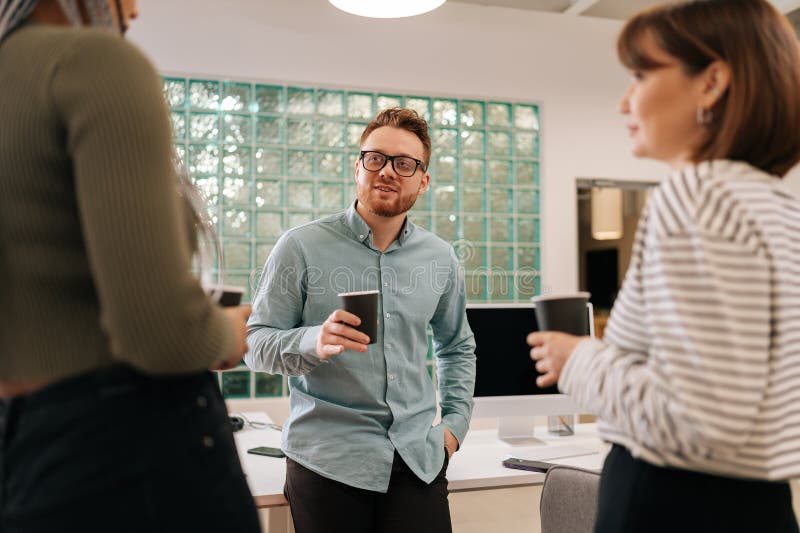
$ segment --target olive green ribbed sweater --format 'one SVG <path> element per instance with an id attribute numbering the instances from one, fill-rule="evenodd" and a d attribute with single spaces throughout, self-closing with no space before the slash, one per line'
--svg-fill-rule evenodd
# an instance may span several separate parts
<path id="1" fill-rule="evenodd" d="M 26 24 L 0 44 L 0 298 L 0 379 L 62 378 L 116 362 L 125 362 L 153 375 L 203 370 L 232 350 L 233 342 L 224 314 L 208 300 L 190 271 L 191 241 L 185 206 L 178 195 L 171 160 L 170 124 L 158 74 L 137 48 L 108 31 Z"/>

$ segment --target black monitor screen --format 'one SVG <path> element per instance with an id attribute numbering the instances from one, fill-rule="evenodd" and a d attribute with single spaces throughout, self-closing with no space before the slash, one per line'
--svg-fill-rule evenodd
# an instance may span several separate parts
<path id="1" fill-rule="evenodd" d="M 475 391 L 473 396 L 500 396 L 546 394 L 558 394 L 557 386 L 539 388 L 534 381 L 538 375 L 534 361 L 530 359 L 530 348 L 525 341 L 528 333 L 538 330 L 534 307 L 467 307 L 467 318 L 475 337 L 477 365 Z"/>

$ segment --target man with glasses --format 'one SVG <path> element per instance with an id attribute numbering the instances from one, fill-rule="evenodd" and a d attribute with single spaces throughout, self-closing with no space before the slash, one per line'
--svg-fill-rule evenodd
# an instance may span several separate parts
<path id="1" fill-rule="evenodd" d="M 466 319 L 464 276 L 451 245 L 409 221 L 407 213 L 428 187 L 431 144 L 425 121 L 413 110 L 394 108 L 381 111 L 362 133 L 360 155 L 355 163 L 356 201 L 344 212 L 286 231 L 269 256 L 259 283 L 248 328 L 249 351 L 244 360 L 254 370 L 289 376 L 291 413 L 284 427 L 282 447 L 287 456 L 286 493 L 297 533 L 397 531 L 451 532 L 446 474 L 449 458 L 465 437 L 471 413 L 475 371 L 474 340 Z M 377 338 L 371 339 L 357 330 L 360 318 L 341 309 L 338 293 L 378 289 L 380 294 Z M 426 368 L 428 326 L 432 329 L 442 421 L 433 426 L 437 411 L 435 389 Z"/>

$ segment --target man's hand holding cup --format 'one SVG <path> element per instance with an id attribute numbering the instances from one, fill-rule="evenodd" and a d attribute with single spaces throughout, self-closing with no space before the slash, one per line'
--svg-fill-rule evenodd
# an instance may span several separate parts
<path id="1" fill-rule="evenodd" d="M 361 325 L 361 319 L 356 315 L 338 308 L 324 322 L 317 338 L 316 347 L 316 355 L 323 360 L 329 359 L 333 356 L 342 353 L 345 349 L 363 353 L 367 351 L 367 347 L 371 340 L 367 335 L 354 328 Z"/>

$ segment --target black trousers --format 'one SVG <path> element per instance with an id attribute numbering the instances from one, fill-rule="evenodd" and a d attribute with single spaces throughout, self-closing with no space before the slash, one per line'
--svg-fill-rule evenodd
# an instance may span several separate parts
<path id="1" fill-rule="evenodd" d="M 730 478 L 677 469 L 657 467 L 632 457 L 628 450 L 614 444 L 606 460 L 600 480 L 596 533 L 797 533 L 798 526 L 792 507 L 789 483 L 757 481 Z"/>
<path id="2" fill-rule="evenodd" d="M 260 532 L 257 514 L 238 459 L 227 413 L 214 377 L 209 373 L 153 379 L 120 365 L 65 380 L 24 397 L 0 401 L 0 529 L 3 533 L 74 532 L 161 532 L 191 531 Z"/>
<path id="3" fill-rule="evenodd" d="M 430 484 L 426 484 L 415 475 L 395 451 L 388 493 L 384 494 L 350 486 L 324 477 L 287 458 L 287 474 L 284 492 L 290 507 L 296 533 L 440 533 L 451 533 L 451 529 L 446 472 L 448 463 L 447 454 L 440 473 Z"/>

